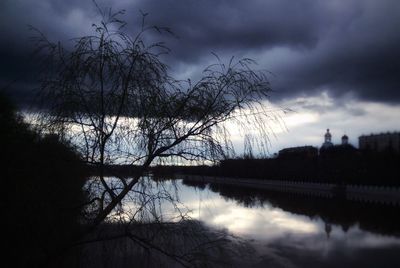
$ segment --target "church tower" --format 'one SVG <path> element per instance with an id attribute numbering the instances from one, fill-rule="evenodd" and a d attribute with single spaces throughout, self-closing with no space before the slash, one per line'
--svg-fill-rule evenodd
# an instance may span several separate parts
<path id="1" fill-rule="evenodd" d="M 349 138 L 348 137 L 347 135 L 343 135 L 342 138 L 342 145 L 347 145 L 348 143 Z"/>
<path id="2" fill-rule="evenodd" d="M 327 131 L 325 135 L 324 136 L 325 140 L 321 147 L 321 149 L 325 149 L 333 146 L 332 140 L 331 142 L 332 137 L 331 132 L 330 134 L 329 129 L 327 129 Z"/>

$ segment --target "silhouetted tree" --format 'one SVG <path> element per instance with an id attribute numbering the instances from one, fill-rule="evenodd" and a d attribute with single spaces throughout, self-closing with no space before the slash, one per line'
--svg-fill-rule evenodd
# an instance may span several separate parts
<path id="1" fill-rule="evenodd" d="M 175 200 L 173 196 L 161 187 L 155 193 L 151 187 L 151 182 L 144 176 L 150 165 L 156 161 L 184 159 L 190 161 L 211 161 L 223 158 L 232 150 L 228 129 L 225 124 L 229 120 L 235 120 L 246 127 L 251 123 L 256 123 L 264 136 L 258 142 L 262 144 L 267 143 L 264 125 L 269 115 L 262 104 L 262 100 L 269 95 L 270 88 L 265 73 L 252 70 L 251 66 L 254 62 L 249 59 L 236 60 L 232 58 L 226 66 L 217 56 L 218 63 L 207 67 L 203 72 L 204 76 L 196 83 L 189 81 L 177 81 L 168 75 L 166 66 L 159 56 L 169 51 L 162 43 L 146 44 L 144 35 L 149 31 L 170 32 L 167 28 L 147 27 L 144 18 L 139 33 L 133 38 L 125 32 L 126 24 L 118 18 L 124 12 L 104 12 L 99 9 L 103 18 L 100 24 L 94 24 L 94 34 L 74 39 L 72 49 L 68 50 L 61 43 L 53 44 L 41 33 L 36 40 L 42 54 L 44 50 L 47 56 L 43 58 L 47 67 L 42 82 L 42 98 L 45 102 L 46 108 L 42 116 L 41 121 L 46 130 L 57 133 L 65 139 L 72 141 L 81 151 L 87 162 L 98 166 L 100 170 L 99 185 L 96 179 L 90 180 L 87 186 L 93 197 L 87 210 L 87 227 L 83 233 L 88 233 L 106 220 L 112 218 L 126 223 L 163 222 L 161 212 L 153 207 L 160 198 Z M 117 178 L 109 181 L 104 175 L 104 165 L 117 162 L 140 166 L 131 178 Z M 129 199 L 131 206 L 124 206 Z M 136 240 L 140 244 L 149 242 Z"/>

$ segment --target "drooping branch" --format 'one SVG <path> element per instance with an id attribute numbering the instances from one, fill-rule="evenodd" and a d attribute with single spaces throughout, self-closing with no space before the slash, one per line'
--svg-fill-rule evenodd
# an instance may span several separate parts
<path id="1" fill-rule="evenodd" d="M 262 101 L 271 92 L 265 72 L 257 72 L 252 69 L 253 60 L 245 59 L 236 61 L 233 57 L 227 65 L 219 62 L 206 68 L 201 79 L 195 83 L 189 81 L 178 81 L 169 76 L 166 64 L 162 62 L 160 55 L 169 51 L 162 42 L 146 45 L 143 37 L 150 28 L 143 25 L 137 35 L 133 38 L 124 32 L 125 23 L 115 17 L 121 13 L 111 14 L 100 23 L 94 25 L 95 34 L 75 39 L 72 50 L 65 49 L 60 43 L 54 45 L 43 36 L 40 45 L 48 50 L 49 57 L 45 60 L 52 59 L 51 69 L 46 71 L 42 86 L 42 92 L 47 104 L 43 114 L 44 122 L 58 133 L 64 132 L 86 157 L 87 162 L 99 167 L 99 184 L 101 189 L 88 205 L 98 204 L 77 238 L 81 239 L 109 218 L 129 197 L 129 193 L 136 193 L 139 197 L 137 201 L 139 204 L 126 221 L 132 220 L 157 198 L 149 198 L 150 192 L 136 190 L 148 169 L 157 159 L 173 158 L 191 161 L 208 160 L 213 161 L 225 157 L 232 148 L 228 131 L 224 124 L 238 115 L 263 116 Z M 123 157 L 125 162 L 138 166 L 131 179 L 117 178 L 120 184 L 115 186 L 106 179 L 105 166 L 119 161 Z M 136 242 L 148 246 L 147 242 L 133 237 Z M 161 217 L 153 215 L 153 221 L 160 221 Z M 154 28 L 158 31 L 163 28 Z"/>

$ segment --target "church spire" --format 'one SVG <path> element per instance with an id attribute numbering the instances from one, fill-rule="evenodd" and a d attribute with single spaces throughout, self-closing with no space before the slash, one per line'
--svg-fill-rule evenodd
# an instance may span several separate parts
<path id="1" fill-rule="evenodd" d="M 327 131 L 324 136 L 324 143 L 323 143 L 321 148 L 327 149 L 325 148 L 332 147 L 333 145 L 332 141 L 331 143 L 332 137 L 332 136 L 330 132 L 329 133 L 329 129 L 327 129 Z"/>
<path id="2" fill-rule="evenodd" d="M 327 129 L 327 131 L 325 135 L 325 142 L 331 142 L 332 135 L 331 134 L 329 131 L 329 129 Z"/>

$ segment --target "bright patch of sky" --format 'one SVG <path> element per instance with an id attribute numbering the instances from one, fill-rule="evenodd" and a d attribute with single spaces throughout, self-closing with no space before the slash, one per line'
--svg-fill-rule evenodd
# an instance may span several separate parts
<path id="1" fill-rule="evenodd" d="M 270 119 L 269 125 L 272 131 L 270 134 L 268 153 L 273 154 L 284 148 L 290 147 L 310 145 L 320 147 L 323 142 L 325 131 L 329 128 L 332 135 L 332 140 L 334 144 L 340 144 L 342 135 L 346 134 L 349 138 L 349 142 L 356 147 L 358 147 L 358 137 L 362 135 L 368 135 L 372 133 L 391 132 L 400 130 L 400 105 L 392 105 L 379 102 L 367 101 L 362 101 L 349 97 L 345 100 L 335 99 L 325 91 L 311 97 L 301 96 L 297 98 L 283 100 L 279 106 L 267 103 L 275 113 L 280 116 L 279 120 Z M 245 135 L 232 127 L 232 139 L 238 154 L 243 150 Z M 291 110 L 288 112 L 283 112 L 284 107 Z M 257 135 L 255 131 L 252 135 Z"/>

